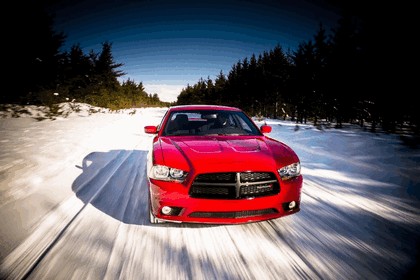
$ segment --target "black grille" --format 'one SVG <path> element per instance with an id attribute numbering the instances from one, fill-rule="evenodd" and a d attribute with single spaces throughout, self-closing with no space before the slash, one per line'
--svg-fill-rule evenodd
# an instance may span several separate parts
<path id="1" fill-rule="evenodd" d="M 270 180 L 275 179 L 275 177 L 272 173 L 260 172 L 246 172 L 244 173 L 240 173 L 240 177 L 242 182 L 253 182 L 265 180 Z"/>
<path id="2" fill-rule="evenodd" d="M 243 195 L 254 195 L 258 194 L 271 193 L 273 190 L 273 184 L 263 184 L 265 185 L 260 184 L 258 185 L 242 186 L 240 189 L 240 194 Z"/>
<path id="3" fill-rule="evenodd" d="M 193 191 L 192 191 L 195 195 L 200 196 L 200 195 L 207 196 L 222 196 L 229 195 L 229 188 L 223 187 L 216 187 L 212 186 L 214 187 L 195 187 Z"/>
<path id="4" fill-rule="evenodd" d="M 198 198 L 234 199 L 240 199 L 254 197 L 273 195 L 279 193 L 280 187 L 276 177 L 273 173 L 267 172 L 232 172 L 230 173 L 213 173 L 199 174 L 195 179 L 190 189 L 189 193 L 191 197 Z"/>
<path id="5" fill-rule="evenodd" d="M 195 182 L 207 182 L 209 183 L 214 182 L 218 183 L 221 182 L 229 182 L 234 183 L 236 180 L 236 173 L 208 173 L 206 174 L 200 174 L 195 178 Z"/>
<path id="6" fill-rule="evenodd" d="M 189 215 L 190 217 L 201 218 L 241 218 L 252 217 L 270 214 L 278 213 L 276 209 L 270 208 L 269 209 L 253 210 L 244 211 L 226 212 L 194 212 Z"/>

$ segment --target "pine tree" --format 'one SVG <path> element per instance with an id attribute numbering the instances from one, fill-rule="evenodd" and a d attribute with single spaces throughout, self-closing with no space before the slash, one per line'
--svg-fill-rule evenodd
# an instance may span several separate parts
<path id="1" fill-rule="evenodd" d="M 217 76 L 215 80 L 214 91 L 214 103 L 219 105 L 224 103 L 223 101 L 225 93 L 225 89 L 227 81 L 226 77 L 223 72 L 222 69 Z"/>
<path id="2" fill-rule="evenodd" d="M 332 97 L 335 102 L 331 105 L 335 108 L 337 127 L 342 127 L 342 123 L 350 121 L 354 118 L 359 98 L 359 92 L 357 88 L 358 83 L 357 70 L 358 72 L 356 52 L 357 46 L 355 39 L 355 30 L 352 24 L 352 18 L 349 16 L 343 16 L 340 21 L 337 29 L 333 33 L 332 42 L 333 46 L 329 64 L 329 76 L 331 80 L 331 91 L 333 95 Z"/>
<path id="3" fill-rule="evenodd" d="M 329 98 L 329 90 L 330 80 L 328 76 L 328 65 L 331 48 L 327 38 L 326 31 L 320 22 L 319 28 L 317 32 L 314 37 L 314 76 L 313 99 L 312 99 L 314 103 L 312 107 L 313 114 L 314 120 L 314 125 L 316 125 L 319 118 L 326 119 L 331 115 L 330 106 L 332 102 Z"/>
<path id="4" fill-rule="evenodd" d="M 68 55 L 69 59 L 66 78 L 63 82 L 69 85 L 69 92 L 72 97 L 78 100 L 83 100 L 84 97 L 90 93 L 89 90 L 90 87 L 93 83 L 93 65 L 90 57 L 84 54 L 79 44 L 77 44 L 72 46 Z"/>
<path id="5" fill-rule="evenodd" d="M 102 50 L 98 57 L 95 61 L 95 74 L 98 84 L 102 87 L 110 89 L 115 89 L 118 87 L 119 83 L 117 78 L 127 74 L 122 71 L 117 69 L 124 65 L 123 63 L 116 63 L 114 60 L 111 49 L 112 49 L 112 44 L 109 42 L 103 42 L 102 45 Z"/>
<path id="6" fill-rule="evenodd" d="M 21 2 L 11 2 L 7 9 L 8 13 L 13 15 L 9 20 L 8 28 L 5 28 L 4 39 L 7 43 L 5 52 L 6 56 L 6 81 L 13 86 L 13 90 L 0 95 L 0 102 L 37 102 L 33 98 L 36 93 L 40 90 L 50 88 L 54 90 L 58 82 L 60 59 L 62 58 L 60 54 L 60 49 L 63 44 L 66 37 L 63 33 L 56 32 L 53 27 L 53 17 L 47 13 L 41 2 L 37 1 L 27 1 L 22 4 Z"/>

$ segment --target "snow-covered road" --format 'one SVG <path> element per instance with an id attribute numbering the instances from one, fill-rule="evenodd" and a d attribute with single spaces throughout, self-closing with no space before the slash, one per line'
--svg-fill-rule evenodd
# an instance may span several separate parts
<path id="1" fill-rule="evenodd" d="M 301 211 L 297 214 L 270 221 L 240 225 L 167 224 L 151 225 L 148 220 L 145 168 L 147 151 L 151 144 L 151 136 L 143 133 L 143 126 L 151 124 L 158 124 L 166 109 L 147 108 L 121 113 L 74 114 L 54 121 L 46 120 L 39 122 L 29 117 L 0 119 L 0 279 L 9 279 L 403 279 L 418 261 L 420 234 L 420 199 L 419 195 L 420 171 L 420 150 L 404 147 L 397 136 L 368 133 L 354 128 L 319 130 L 303 125 L 297 129 L 293 123 L 274 120 L 267 120 L 274 127 L 271 136 L 289 144 L 301 158 L 304 178 Z"/>

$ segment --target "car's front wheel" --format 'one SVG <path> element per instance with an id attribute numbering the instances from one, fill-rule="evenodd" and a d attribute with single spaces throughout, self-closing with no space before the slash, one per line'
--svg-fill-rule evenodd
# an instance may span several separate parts
<path id="1" fill-rule="evenodd" d="M 149 219 L 151 224 L 159 224 L 164 223 L 164 221 L 159 219 L 155 217 L 152 211 L 152 208 L 150 198 L 149 199 Z"/>

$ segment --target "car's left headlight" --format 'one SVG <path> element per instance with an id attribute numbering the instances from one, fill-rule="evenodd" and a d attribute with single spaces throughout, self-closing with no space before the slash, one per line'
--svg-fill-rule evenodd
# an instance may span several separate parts
<path id="1" fill-rule="evenodd" d="M 279 169 L 278 168 L 278 172 L 282 180 L 288 180 L 293 178 L 299 176 L 301 171 L 301 167 L 300 162 L 297 162 L 286 166 Z"/>
<path id="2" fill-rule="evenodd" d="M 163 165 L 154 165 L 151 170 L 150 177 L 153 179 L 167 181 L 174 181 L 183 182 L 186 177 L 188 173 L 182 170 L 175 168 L 168 167 Z"/>

